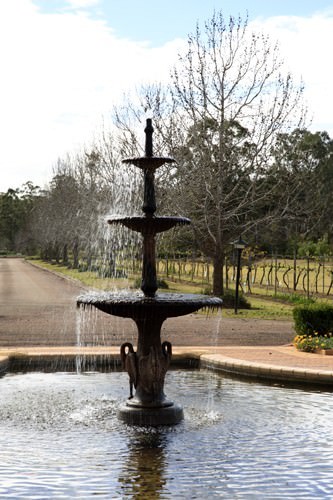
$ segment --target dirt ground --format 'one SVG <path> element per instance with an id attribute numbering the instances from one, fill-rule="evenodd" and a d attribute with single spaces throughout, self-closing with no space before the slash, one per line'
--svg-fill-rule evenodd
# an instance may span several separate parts
<path id="1" fill-rule="evenodd" d="M 76 308 L 76 297 L 86 292 L 86 287 L 17 258 L 0 258 L 0 347 L 31 346 L 44 346 L 75 345 L 79 343 L 83 345 L 119 345 L 125 341 L 136 341 L 136 326 L 132 320 L 110 316 L 95 309 L 82 311 Z M 290 343 L 294 335 L 291 321 L 226 318 L 222 316 L 208 315 L 200 313 L 192 314 L 182 317 L 167 319 L 162 328 L 162 340 L 167 340 L 176 346 L 205 345 L 209 346 L 258 345 L 281 345 Z"/>

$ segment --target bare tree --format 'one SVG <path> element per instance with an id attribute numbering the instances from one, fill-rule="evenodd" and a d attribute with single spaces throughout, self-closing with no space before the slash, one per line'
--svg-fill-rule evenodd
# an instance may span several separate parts
<path id="1" fill-rule="evenodd" d="M 87 267 L 105 268 L 105 273 L 112 274 L 115 270 L 116 257 L 130 252 L 134 246 L 133 239 L 116 228 L 113 232 L 106 223 L 107 215 L 118 213 L 122 214 L 127 213 L 138 195 L 139 190 L 135 188 L 136 178 L 131 176 L 126 165 L 120 162 L 120 143 L 113 133 L 104 131 L 91 144 L 75 154 L 69 154 L 58 160 L 54 168 L 54 175 L 49 187 L 44 193 L 35 211 L 32 223 L 32 230 L 45 258 L 67 262 L 69 255 L 73 259 L 71 263 L 75 268 L 79 266 L 79 259 L 84 260 Z"/>
<path id="2" fill-rule="evenodd" d="M 203 253 L 211 258 L 214 264 L 213 290 L 215 294 L 223 294 L 222 267 L 227 244 L 241 233 L 250 233 L 260 219 L 270 223 L 292 199 L 294 187 L 285 192 L 289 195 L 283 198 L 286 176 L 274 175 L 275 183 L 270 182 L 273 165 L 271 152 L 278 134 L 302 125 L 305 118 L 305 112 L 302 99 L 303 89 L 302 84 L 295 85 L 289 72 L 284 72 L 277 45 L 272 44 L 268 37 L 259 33 L 251 33 L 247 20 L 231 17 L 226 22 L 221 12 L 216 12 L 204 25 L 203 31 L 198 25 L 194 34 L 188 37 L 188 47 L 186 53 L 179 56 L 179 60 L 171 75 L 171 83 L 167 91 L 157 86 L 144 90 L 144 106 L 149 109 L 156 118 L 155 125 L 163 139 L 160 144 L 167 144 L 170 151 L 177 158 L 178 166 L 171 179 L 173 200 L 184 214 L 191 217 L 197 242 Z M 277 207 L 269 203 L 271 199 L 280 201 Z M 271 196 L 280 189 L 281 198 Z"/>

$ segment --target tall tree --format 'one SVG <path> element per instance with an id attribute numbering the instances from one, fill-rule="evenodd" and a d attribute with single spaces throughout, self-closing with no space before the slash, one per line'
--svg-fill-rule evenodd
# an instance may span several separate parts
<path id="1" fill-rule="evenodd" d="M 227 245 L 241 233 L 250 232 L 261 218 L 271 222 L 278 214 L 278 207 L 270 206 L 270 210 L 265 213 L 258 209 L 270 200 L 275 192 L 284 193 L 285 176 L 276 176 L 278 184 L 269 182 L 269 174 L 272 168 L 271 153 L 277 134 L 301 125 L 304 119 L 304 108 L 302 104 L 303 85 L 294 85 L 291 74 L 284 71 L 277 47 L 263 34 L 250 32 L 247 19 L 231 17 L 226 22 L 221 11 L 215 13 L 205 24 L 202 31 L 199 24 L 194 34 L 188 37 L 187 51 L 179 57 L 179 62 L 172 72 L 171 83 L 167 92 L 159 86 L 144 90 L 144 106 L 152 110 L 158 130 L 169 150 L 177 159 L 179 165 L 171 183 L 180 196 L 173 196 L 173 203 L 177 203 L 179 209 L 192 218 L 193 226 L 200 249 L 214 261 L 214 294 L 223 294 L 222 266 Z"/>
<path id="2" fill-rule="evenodd" d="M 325 235 L 330 239 L 332 232 L 333 203 L 331 195 L 333 187 L 333 141 L 326 132 L 311 132 L 306 129 L 297 128 L 290 133 L 283 133 L 278 135 L 272 154 L 275 170 L 280 175 L 288 177 L 289 181 L 286 185 L 285 194 L 292 189 L 292 185 L 298 188 L 292 192 L 291 201 L 288 205 L 276 228 L 283 243 L 292 243 L 296 245 L 306 238 L 316 240 Z"/>
<path id="3" fill-rule="evenodd" d="M 127 167 L 120 164 L 119 143 L 112 133 L 103 132 L 89 147 L 74 155 L 69 154 L 58 160 L 54 168 L 54 177 L 35 211 L 32 227 L 44 258 L 67 261 L 67 256 L 74 258 L 71 264 L 76 268 L 79 264 L 79 257 L 85 260 L 89 268 L 96 258 L 99 262 L 104 261 L 104 267 L 108 273 L 112 271 L 117 253 L 126 252 L 131 244 L 126 234 L 121 241 L 117 230 L 111 233 L 106 222 L 106 216 L 112 213 L 121 213 L 128 212 L 130 206 L 137 195 L 138 190 L 134 189 Z"/>
<path id="4" fill-rule="evenodd" d="M 0 194 L 0 249 L 6 251 L 18 251 L 23 253 L 27 251 L 33 251 L 33 245 L 32 236 L 29 230 L 29 224 L 32 214 L 41 194 L 40 188 L 34 185 L 29 181 L 19 188 L 13 189 L 11 188 L 5 193 Z"/>

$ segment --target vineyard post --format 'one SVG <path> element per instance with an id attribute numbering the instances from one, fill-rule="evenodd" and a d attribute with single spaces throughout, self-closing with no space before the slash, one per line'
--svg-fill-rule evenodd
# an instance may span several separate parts
<path id="1" fill-rule="evenodd" d="M 307 257 L 307 299 L 309 299 L 310 295 L 310 259 L 308 255 Z"/>

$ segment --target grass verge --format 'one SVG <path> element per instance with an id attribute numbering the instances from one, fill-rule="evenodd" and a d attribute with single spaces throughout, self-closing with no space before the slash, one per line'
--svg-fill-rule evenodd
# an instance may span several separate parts
<path id="1" fill-rule="evenodd" d="M 293 304 L 281 302 L 281 300 L 275 300 L 272 298 L 256 296 L 246 295 L 247 300 L 250 302 L 251 309 L 239 309 L 237 315 L 235 315 L 233 308 L 223 308 L 223 316 L 228 317 L 267 319 L 292 320 Z M 135 277 L 131 279 L 115 278 L 103 278 L 98 276 L 96 272 L 88 271 L 81 272 L 75 269 L 71 269 L 61 264 L 48 263 L 41 260 L 32 260 L 33 263 L 43 268 L 63 275 L 71 279 L 76 280 L 89 288 L 104 290 L 110 290 L 130 288 L 133 284 Z M 165 280 L 170 287 L 162 292 L 185 293 L 203 293 L 202 285 L 177 282 L 169 280 Z"/>

